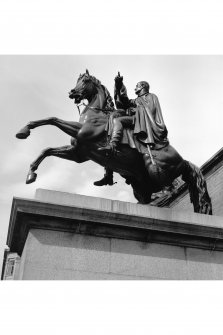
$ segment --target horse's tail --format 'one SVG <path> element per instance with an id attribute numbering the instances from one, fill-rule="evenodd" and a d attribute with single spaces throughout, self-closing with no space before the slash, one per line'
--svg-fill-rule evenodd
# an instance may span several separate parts
<path id="1" fill-rule="evenodd" d="M 212 215 L 212 206 L 211 199 L 208 193 L 206 182 L 204 177 L 200 169 L 189 161 L 185 161 L 185 169 L 183 175 L 182 173 L 182 178 L 187 184 L 189 189 L 190 199 L 193 204 L 194 208 L 194 212 Z"/>

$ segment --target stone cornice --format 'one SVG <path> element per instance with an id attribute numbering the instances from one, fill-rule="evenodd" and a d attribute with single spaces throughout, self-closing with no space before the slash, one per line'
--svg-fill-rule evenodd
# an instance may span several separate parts
<path id="1" fill-rule="evenodd" d="M 21 255 L 28 233 L 30 229 L 43 229 L 98 236 L 137 240 L 140 241 L 162 243 L 187 247 L 185 246 L 216 250 L 223 250 L 223 219 L 219 217 L 176 211 L 168 209 L 104 199 L 76 195 L 72 195 L 77 205 L 68 205 L 27 199 L 15 198 L 13 200 L 10 222 L 8 233 L 7 242 L 11 252 L 16 252 Z M 80 205 L 86 197 L 88 204 L 97 200 L 99 207 L 89 208 L 93 206 Z M 100 209 L 100 203 L 102 203 L 102 207 L 111 208 L 109 209 Z"/>

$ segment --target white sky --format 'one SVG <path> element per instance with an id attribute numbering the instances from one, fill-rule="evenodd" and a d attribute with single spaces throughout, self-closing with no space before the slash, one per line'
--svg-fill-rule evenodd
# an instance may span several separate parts
<path id="1" fill-rule="evenodd" d="M 1 157 L 0 186 L 0 262 L 2 257 L 6 239 L 12 196 L 33 197 L 36 188 L 40 187 L 97 196 L 117 198 L 128 201 L 134 201 L 129 187 L 116 175 L 117 184 L 111 188 L 94 188 L 91 183 L 102 176 L 104 170 L 93 163 L 76 164 L 49 157 L 39 168 L 37 182 L 31 185 L 24 185 L 29 165 L 44 147 L 62 145 L 69 142 L 69 138 L 58 130 L 48 126 L 36 129 L 27 140 L 20 141 L 13 136 L 29 120 L 53 115 L 69 120 L 77 120 L 78 114 L 72 102 L 67 96 L 67 92 L 73 87 L 78 75 L 87 68 L 112 92 L 114 75 L 119 71 L 123 74 L 130 98 L 134 96 L 134 86 L 138 80 L 150 81 L 151 89 L 159 98 L 171 143 L 183 157 L 200 166 L 222 147 L 222 56 L 164 56 L 154 57 L 62 56 L 80 54 L 140 55 L 157 54 L 181 54 L 222 55 L 222 0 L 173 0 L 105 1 L 101 0 L 76 2 L 72 0 L 55 1 L 49 0 L 12 0 L 1 3 L 0 20 L 0 54 L 52 54 L 61 56 L 36 57 L 0 56 L 0 63 Z M 220 325 L 221 297 L 222 287 L 212 286 L 209 294 L 207 287 L 201 292 L 204 282 L 195 287 L 189 285 L 181 287 L 175 282 L 174 287 L 148 286 L 136 283 L 137 290 L 124 283 L 121 290 L 109 286 L 109 304 L 98 295 L 104 283 L 99 283 L 96 297 L 91 296 L 91 289 L 85 297 L 76 281 L 65 294 L 70 300 L 64 301 L 64 287 L 54 286 L 45 284 L 35 294 L 26 281 L 23 291 L 10 284 L 11 297 L 4 286 L 2 291 L 4 315 L 8 317 L 2 327 L 10 335 L 12 331 L 36 334 L 53 331 L 54 335 L 63 332 L 70 333 L 71 329 L 84 334 L 97 330 L 96 334 L 112 334 L 127 330 L 129 334 L 148 334 L 148 329 L 154 334 L 172 333 L 191 334 L 199 332 L 208 334 Z M 86 308 L 91 298 L 101 302 L 101 306 L 93 304 L 87 317 L 93 316 L 90 323 L 86 323 Z M 43 304 L 43 293 L 51 292 L 51 304 Z M 27 305 L 31 313 L 23 312 L 28 297 L 33 298 Z M 103 292 L 106 300 L 108 291 L 106 286 Z M 117 306 L 117 291 L 124 304 L 119 300 Z M 53 311 L 56 320 L 52 319 L 49 310 Z M 58 303 L 64 307 L 65 313 L 58 307 Z M 67 321 L 67 315 L 72 322 L 72 328 Z M 102 319 L 107 322 L 104 330 Z M 107 318 L 112 314 L 112 322 Z M 28 316 L 23 324 L 24 315 Z"/>

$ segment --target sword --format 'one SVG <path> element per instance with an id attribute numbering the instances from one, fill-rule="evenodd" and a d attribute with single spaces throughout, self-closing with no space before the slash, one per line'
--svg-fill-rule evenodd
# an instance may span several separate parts
<path id="1" fill-rule="evenodd" d="M 147 147 L 151 161 L 153 165 L 156 165 L 156 163 L 153 158 L 150 147 L 150 145 L 147 145 Z"/>

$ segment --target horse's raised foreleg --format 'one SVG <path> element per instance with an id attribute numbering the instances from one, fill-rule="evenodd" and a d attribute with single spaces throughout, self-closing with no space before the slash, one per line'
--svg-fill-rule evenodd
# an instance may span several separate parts
<path id="1" fill-rule="evenodd" d="M 26 184 L 29 184 L 35 181 L 37 176 L 35 172 L 38 168 L 40 164 L 46 157 L 53 156 L 61 158 L 78 162 L 84 162 L 82 161 L 84 160 L 79 158 L 75 151 L 76 150 L 75 146 L 71 145 L 66 145 L 68 146 L 64 146 L 55 148 L 47 148 L 43 150 L 36 160 L 31 163 L 29 172 L 28 173 L 26 181 Z"/>
<path id="2" fill-rule="evenodd" d="M 20 139 L 24 139 L 28 137 L 30 134 L 30 130 L 40 126 L 47 125 L 51 125 L 55 126 L 60 129 L 64 132 L 72 137 L 76 137 L 78 132 L 80 129 L 82 125 L 78 122 L 71 121 L 67 121 L 54 117 L 50 117 L 48 118 L 29 122 L 25 127 L 23 127 L 16 135 L 16 137 Z"/>

